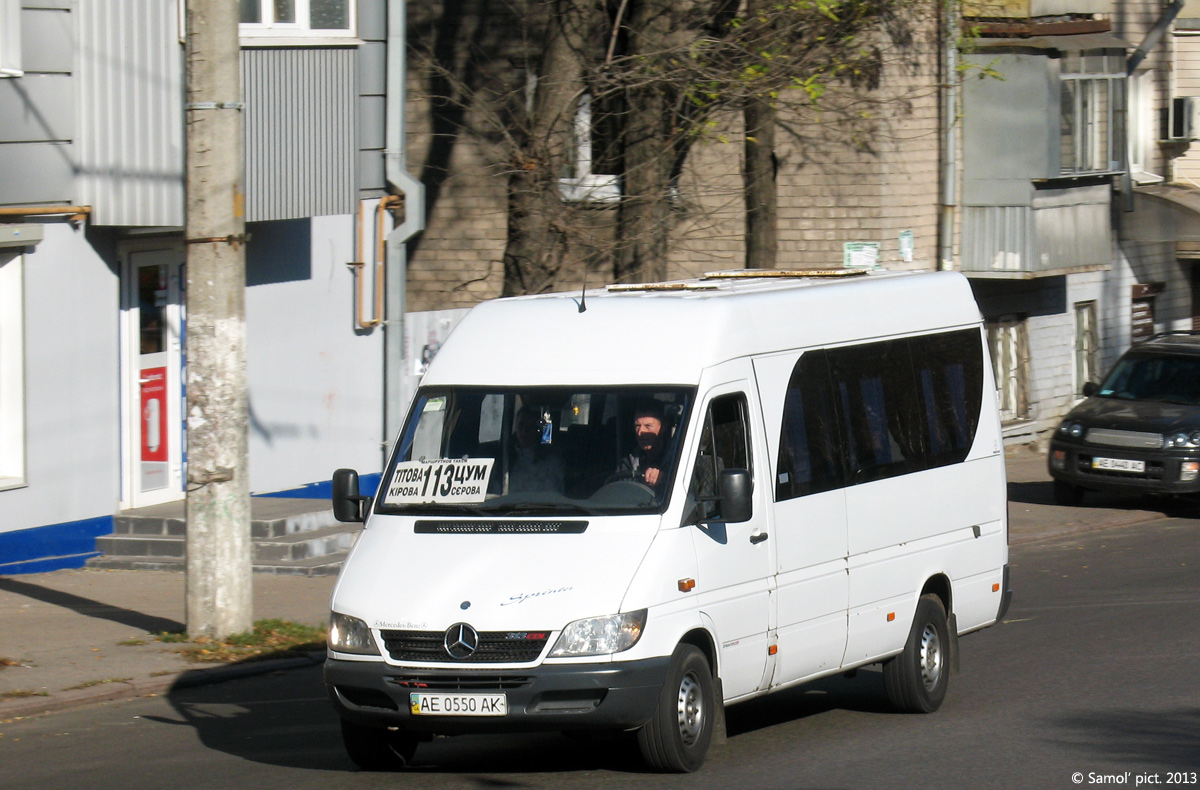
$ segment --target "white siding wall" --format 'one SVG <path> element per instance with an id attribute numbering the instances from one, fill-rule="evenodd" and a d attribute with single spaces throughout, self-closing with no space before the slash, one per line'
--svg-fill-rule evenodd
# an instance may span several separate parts
<path id="1" fill-rule="evenodd" d="M 0 492 L 0 532 L 111 515 L 119 497 L 119 395 L 117 383 L 119 286 L 117 276 L 87 243 L 82 229 L 73 229 L 65 222 L 44 222 L 45 239 L 25 257 L 25 289 L 26 475 L 27 487 Z"/>
<path id="2" fill-rule="evenodd" d="M 382 328 L 359 334 L 353 322 L 354 287 L 351 269 L 345 264 L 353 258 L 354 219 L 353 215 L 316 217 L 311 220 L 311 275 L 306 279 L 249 286 L 246 294 L 249 401 L 252 412 L 250 434 L 250 479 L 252 492 L 276 491 L 330 478 L 338 466 L 354 467 L 365 473 L 382 469 Z"/>

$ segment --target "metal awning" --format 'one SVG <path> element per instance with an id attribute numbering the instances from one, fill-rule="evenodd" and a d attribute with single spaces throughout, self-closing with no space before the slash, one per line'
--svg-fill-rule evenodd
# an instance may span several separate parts
<path id="1" fill-rule="evenodd" d="M 1124 52 L 1130 48 L 1130 44 L 1112 33 L 1089 33 L 1087 34 L 1051 36 L 1035 36 L 1026 38 L 978 39 L 974 44 L 981 50 L 1000 48 L 1010 49 L 1017 48 L 1060 51 L 1117 50 Z"/>
<path id="2" fill-rule="evenodd" d="M 1134 212 L 1119 212 L 1119 234 L 1122 240 L 1156 243 L 1175 243 L 1179 248 L 1180 257 L 1200 258 L 1200 189 L 1187 185 L 1162 183 L 1134 188 Z"/>

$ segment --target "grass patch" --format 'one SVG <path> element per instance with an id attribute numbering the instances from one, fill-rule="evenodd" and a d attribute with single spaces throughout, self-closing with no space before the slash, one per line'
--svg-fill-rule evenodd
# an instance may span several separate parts
<path id="1" fill-rule="evenodd" d="M 118 642 L 117 644 L 120 646 L 141 646 L 147 644 L 144 640 L 136 638 L 130 638 Z"/>
<path id="2" fill-rule="evenodd" d="M 20 666 L 22 662 L 8 658 L 4 657 L 0 657 L 0 669 L 11 667 Z"/>
<path id="3" fill-rule="evenodd" d="M 279 619 L 258 620 L 250 632 L 232 635 L 224 640 L 216 640 L 200 637 L 190 640 L 191 644 L 181 649 L 180 653 L 189 659 L 200 662 L 227 662 L 289 657 L 308 652 L 324 649 L 326 637 L 325 628 L 303 625 Z"/>
<path id="4" fill-rule="evenodd" d="M 0 692 L 0 699 L 5 699 L 3 700 L 36 697 L 45 697 L 50 695 L 46 690 L 33 691 L 29 690 L 11 690 L 13 691 Z"/>
<path id="5" fill-rule="evenodd" d="M 162 643 L 185 643 L 190 641 L 188 635 L 182 631 L 165 631 L 154 635 L 155 640 Z"/>
<path id="6" fill-rule="evenodd" d="M 74 686 L 68 687 L 63 690 L 78 690 L 106 684 L 130 682 L 131 678 L 125 677 L 127 678 L 113 678 L 100 680 L 88 681 Z"/>

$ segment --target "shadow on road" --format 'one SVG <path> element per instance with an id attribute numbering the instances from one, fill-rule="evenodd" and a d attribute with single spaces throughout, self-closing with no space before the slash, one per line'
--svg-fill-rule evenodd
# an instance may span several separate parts
<path id="1" fill-rule="evenodd" d="M 1200 501 L 1181 498 L 1125 495 L 1101 491 L 1088 491 L 1081 505 L 1071 507 L 1072 510 L 1104 509 L 1134 511 L 1148 511 L 1161 513 L 1166 517 L 1194 518 L 1200 510 Z M 1052 481 L 1008 482 L 1008 502 L 1035 505 L 1055 505 Z"/>
<path id="2" fill-rule="evenodd" d="M 9 578 L 0 578 L 0 590 L 68 609 L 89 617 L 107 620 L 135 629 L 151 633 L 180 630 L 184 627 L 182 623 L 166 618 L 149 615 L 136 611 L 115 606 L 72 594 Z"/>
<path id="3" fill-rule="evenodd" d="M 1141 764 L 1147 771 L 1163 772 L 1200 769 L 1200 708 L 1186 708 L 1166 711 L 1107 711 L 1102 715 L 1082 714 L 1057 720 L 1054 724 L 1074 734 L 1058 741 L 1065 746 L 1093 753 L 1096 757 L 1119 763 Z"/>
<path id="4" fill-rule="evenodd" d="M 310 770 L 349 772 L 358 770 L 344 753 L 337 715 L 326 698 L 319 667 L 283 671 L 210 686 L 174 688 L 167 696 L 179 718 L 145 717 L 162 725 L 192 727 L 205 747 L 258 763 Z M 617 773 L 646 773 L 646 767 L 638 755 L 635 737 L 632 733 L 586 734 L 537 733 L 514 735 L 486 735 L 438 738 L 420 745 L 408 773 L 517 774 L 598 771 Z M 892 713 L 885 696 L 881 672 L 868 667 L 853 678 L 829 678 L 728 708 L 727 727 L 731 747 L 741 735 L 837 709 L 865 712 Z M 481 786 L 507 786 L 506 781 L 480 778 Z"/>

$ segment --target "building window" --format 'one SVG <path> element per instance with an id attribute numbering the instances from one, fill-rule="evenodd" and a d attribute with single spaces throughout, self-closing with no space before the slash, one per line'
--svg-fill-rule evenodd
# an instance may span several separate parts
<path id="1" fill-rule="evenodd" d="M 23 297 L 23 257 L 16 252 L 0 249 L 0 489 L 25 485 L 24 384 Z"/>
<path id="2" fill-rule="evenodd" d="M 614 202 L 620 200 L 620 186 L 613 154 L 615 148 L 612 135 L 605 133 L 611 125 L 608 113 L 597 112 L 591 95 L 583 94 L 579 99 L 572 131 L 570 151 L 570 171 L 560 179 L 560 193 L 565 201 L 599 203 Z"/>
<path id="3" fill-rule="evenodd" d="M 352 0 L 240 0 L 240 35 L 244 37 L 323 38 L 330 37 L 353 37 L 356 33 L 355 4 Z"/>
<path id="4" fill-rule="evenodd" d="M 1129 145 L 1129 169 L 1135 181 L 1139 183 L 1157 183 L 1163 180 L 1161 176 L 1153 174 L 1150 170 L 1152 152 L 1155 139 L 1155 128 L 1153 108 L 1153 71 L 1141 71 L 1128 79 L 1129 97 L 1128 105 L 1129 111 L 1128 123 Z"/>
<path id="5" fill-rule="evenodd" d="M 1099 376 L 1098 361 L 1097 311 L 1095 301 L 1075 303 L 1075 371 L 1074 394 L 1081 394 L 1084 384 L 1092 381 L 1097 381 Z"/>
<path id="6" fill-rule="evenodd" d="M 1004 423 L 1027 419 L 1029 414 L 1028 382 L 1030 361 L 1025 320 L 1023 316 L 1008 315 L 986 320 L 986 325 L 996 384 L 998 390 L 1001 419 Z"/>
<path id="7" fill-rule="evenodd" d="M 1062 59 L 1060 116 L 1061 128 L 1060 172 L 1064 175 L 1119 172 L 1124 170 L 1126 81 L 1123 58 L 1115 54 L 1107 54 L 1102 50 L 1066 53 Z"/>
<path id="8" fill-rule="evenodd" d="M 0 77 L 18 77 L 23 75 L 22 66 L 21 49 L 20 0 L 0 0 Z"/>

